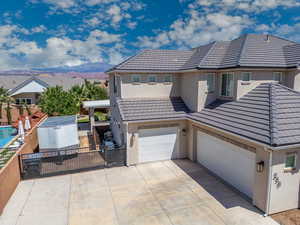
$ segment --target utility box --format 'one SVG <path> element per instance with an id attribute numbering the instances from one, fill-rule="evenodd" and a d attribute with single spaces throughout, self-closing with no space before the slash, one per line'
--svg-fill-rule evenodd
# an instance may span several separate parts
<path id="1" fill-rule="evenodd" d="M 79 139 L 78 135 L 77 118 L 75 114 L 71 116 L 64 116 L 50 117 L 45 120 L 42 124 L 40 124 L 37 130 L 38 134 L 39 148 L 40 152 L 51 151 L 56 151 L 70 149 L 79 147 Z"/>

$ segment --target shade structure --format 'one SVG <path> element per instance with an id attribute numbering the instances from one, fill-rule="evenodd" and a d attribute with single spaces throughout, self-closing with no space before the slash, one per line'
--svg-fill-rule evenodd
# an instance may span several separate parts
<path id="1" fill-rule="evenodd" d="M 26 116 L 25 119 L 25 128 L 24 126 L 25 130 L 30 130 L 31 128 L 31 126 L 30 121 L 28 116 Z"/>
<path id="2" fill-rule="evenodd" d="M 19 120 L 18 125 L 18 134 L 24 141 L 25 133 L 23 125 L 22 120 Z"/>

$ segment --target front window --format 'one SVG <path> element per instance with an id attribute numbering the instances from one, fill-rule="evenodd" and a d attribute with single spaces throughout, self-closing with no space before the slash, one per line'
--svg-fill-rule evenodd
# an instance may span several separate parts
<path id="1" fill-rule="evenodd" d="M 207 74 L 207 84 L 208 92 L 211 93 L 215 91 L 215 74 Z"/>
<path id="2" fill-rule="evenodd" d="M 285 164 L 285 169 L 292 169 L 296 168 L 296 162 L 297 156 L 294 152 L 293 154 L 288 154 L 286 155 Z"/>
<path id="3" fill-rule="evenodd" d="M 221 84 L 221 95 L 225 97 L 233 97 L 234 79 L 234 77 L 233 73 L 224 73 L 223 75 L 222 73 Z"/>
<path id="4" fill-rule="evenodd" d="M 141 76 L 139 75 L 132 75 L 132 82 L 136 83 L 140 83 L 141 81 Z"/>
<path id="5" fill-rule="evenodd" d="M 16 104 L 19 105 L 23 104 L 30 105 L 32 104 L 32 99 L 30 98 L 17 98 L 16 100 Z"/>
<path id="6" fill-rule="evenodd" d="M 282 80 L 282 72 L 275 72 L 274 71 L 273 76 L 274 81 L 277 81 L 279 84 Z"/>
<path id="7" fill-rule="evenodd" d="M 156 82 L 157 78 L 155 75 L 149 75 L 148 77 L 148 81 L 152 83 Z"/>
<path id="8" fill-rule="evenodd" d="M 250 82 L 251 80 L 251 72 L 242 72 L 241 76 L 241 80 L 244 82 Z"/>
<path id="9" fill-rule="evenodd" d="M 166 75 L 164 78 L 164 82 L 167 82 L 168 83 L 172 82 L 172 76 L 170 75 Z"/>

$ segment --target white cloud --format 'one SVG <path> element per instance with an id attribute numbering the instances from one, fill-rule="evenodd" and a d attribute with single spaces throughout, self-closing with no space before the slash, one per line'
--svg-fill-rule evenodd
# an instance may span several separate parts
<path id="1" fill-rule="evenodd" d="M 86 4 L 89 6 L 93 6 L 101 4 L 105 4 L 117 1 L 115 0 L 86 0 Z"/>
<path id="2" fill-rule="evenodd" d="M 94 27 L 100 24 L 101 22 L 101 20 L 100 19 L 96 17 L 92 17 L 92 18 L 85 20 L 85 22 L 88 26 L 93 27 Z"/>
<path id="3" fill-rule="evenodd" d="M 123 19 L 123 15 L 121 13 L 121 8 L 118 6 L 114 4 L 114 5 L 111 6 L 107 11 L 108 15 L 111 16 L 112 21 L 112 25 L 118 25 L 119 22 Z"/>
<path id="4" fill-rule="evenodd" d="M 39 25 L 41 26 L 33 27 L 31 30 L 31 32 L 34 33 L 40 33 L 45 31 L 48 29 L 43 25 Z"/>
<path id="5" fill-rule="evenodd" d="M 210 7 L 209 11 L 214 10 L 212 11 L 219 10 L 227 11 L 234 10 L 242 10 L 248 12 L 259 12 L 266 11 L 271 9 L 275 9 L 279 7 L 289 8 L 292 7 L 300 6 L 300 4 L 299 0 L 197 0 L 195 1 L 189 5 L 189 7 L 194 9 L 200 7 Z"/>
<path id="6" fill-rule="evenodd" d="M 122 59 L 122 51 L 121 36 L 117 34 L 111 34 L 105 31 L 95 30 L 90 33 L 87 38 L 83 40 L 73 39 L 66 37 L 52 37 L 47 39 L 45 47 L 39 47 L 35 41 L 24 41 L 17 37 L 19 27 L 13 26 L 5 25 L 7 26 L 0 26 L 0 70 L 10 69 L 14 69 L 38 67 L 52 67 L 68 65 L 69 67 L 91 62 L 102 62 L 104 55 L 107 55 L 109 61 L 114 62 Z"/>
<path id="7" fill-rule="evenodd" d="M 146 36 L 138 37 L 139 41 L 137 45 L 147 48 L 158 48 L 165 45 L 175 45 L 180 48 L 188 48 L 198 46 L 216 40 L 229 40 L 234 38 L 238 36 L 242 33 L 243 29 L 250 25 L 253 22 L 246 16 L 234 16 L 228 15 L 221 13 L 213 13 L 205 15 L 193 9 L 189 10 L 189 16 L 185 19 L 179 19 L 173 22 L 168 31 L 159 31 L 157 35 L 150 37 Z"/>
<path id="8" fill-rule="evenodd" d="M 137 25 L 137 22 L 128 22 L 127 25 L 127 27 L 131 29 L 135 29 Z"/>
<path id="9" fill-rule="evenodd" d="M 285 24 L 275 26 L 278 28 L 274 31 L 275 34 L 289 39 L 295 41 L 300 42 L 300 23 L 296 23 L 291 25 Z"/>

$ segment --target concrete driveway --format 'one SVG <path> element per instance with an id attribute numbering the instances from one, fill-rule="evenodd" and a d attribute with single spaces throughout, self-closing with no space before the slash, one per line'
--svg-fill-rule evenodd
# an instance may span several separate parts
<path id="1" fill-rule="evenodd" d="M 269 217 L 263 217 L 259 211 L 253 207 L 237 193 L 206 172 L 202 167 L 188 160 L 177 160 L 144 164 L 136 166 L 105 169 L 68 175 L 25 181 L 21 183 L 9 203 L 0 219 L 0 225 L 125 225 L 243 225 L 273 225 L 278 224 Z"/>

